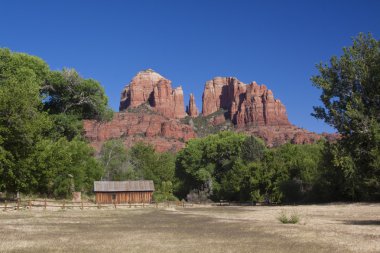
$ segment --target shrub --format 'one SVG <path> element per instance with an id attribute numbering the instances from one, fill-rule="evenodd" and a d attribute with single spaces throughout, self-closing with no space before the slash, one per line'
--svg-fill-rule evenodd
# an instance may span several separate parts
<path id="1" fill-rule="evenodd" d="M 298 213 L 294 212 L 291 213 L 290 216 L 283 210 L 277 218 L 281 223 L 286 224 L 296 224 L 300 222 L 300 217 Z"/>

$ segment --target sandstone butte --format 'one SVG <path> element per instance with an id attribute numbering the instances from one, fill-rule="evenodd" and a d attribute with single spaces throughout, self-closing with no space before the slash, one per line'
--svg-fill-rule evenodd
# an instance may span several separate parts
<path id="1" fill-rule="evenodd" d="M 194 97 L 191 93 L 189 104 L 185 112 L 183 92 L 182 87 L 172 88 L 171 81 L 150 69 L 138 73 L 122 90 L 119 111 L 110 122 L 99 122 L 91 120 L 84 120 L 85 135 L 98 152 L 105 140 L 122 138 L 126 147 L 130 147 L 135 143 L 139 141 L 152 144 L 158 152 L 177 151 L 183 148 L 187 140 L 197 137 L 197 132 L 200 128 L 194 124 L 195 118 L 202 117 L 207 121 L 207 127 L 216 127 L 231 124 L 235 131 L 251 134 L 263 138 L 269 146 L 279 145 L 288 142 L 299 144 L 313 143 L 321 138 L 333 139 L 337 136 L 326 134 L 320 135 L 292 125 L 288 120 L 285 106 L 281 103 L 265 85 L 259 85 L 255 82 L 245 84 L 232 77 L 218 77 L 206 82 L 202 98 L 202 114 L 199 114 Z M 185 120 L 189 118 L 194 118 L 194 120 Z"/>

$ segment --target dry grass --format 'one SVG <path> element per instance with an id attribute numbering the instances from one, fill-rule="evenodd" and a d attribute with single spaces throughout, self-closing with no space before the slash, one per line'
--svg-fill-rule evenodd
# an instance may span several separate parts
<path id="1" fill-rule="evenodd" d="M 268 206 L 246 207 L 215 207 L 207 206 L 187 208 L 172 208 L 168 209 L 140 208 L 131 209 L 46 211 L 33 210 L 0 212 L 0 252 L 380 252 L 380 204 L 338 204 L 334 205 L 323 205 L 272 207 Z M 300 224 L 281 224 L 276 218 L 282 211 L 289 212 L 296 212 L 301 216 Z"/>

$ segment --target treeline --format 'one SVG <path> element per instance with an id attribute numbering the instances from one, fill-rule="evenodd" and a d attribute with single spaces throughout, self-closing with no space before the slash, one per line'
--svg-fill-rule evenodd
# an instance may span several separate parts
<path id="1" fill-rule="evenodd" d="M 325 171 L 322 167 L 325 147 L 325 142 L 321 141 L 315 144 L 305 145 L 286 144 L 276 148 L 267 148 L 262 140 L 255 137 L 228 131 L 188 141 L 185 148 L 176 154 L 166 153 L 156 153 L 151 145 L 139 143 L 126 151 L 122 140 L 112 140 L 105 142 L 100 155 L 100 159 L 105 169 L 104 180 L 150 179 L 154 181 L 157 190 L 154 195 L 156 200 L 163 200 L 184 199 L 192 201 L 225 200 L 233 201 L 278 202 L 302 202 L 327 200 L 334 193 L 324 192 Z"/>
<path id="2" fill-rule="evenodd" d="M 347 175 L 342 174 L 340 169 L 331 165 L 334 161 L 331 154 L 339 143 L 328 143 L 325 139 L 313 144 L 298 145 L 289 143 L 273 148 L 267 148 L 262 139 L 230 131 L 224 131 L 207 137 L 189 140 L 184 148 L 176 154 L 170 153 L 157 153 L 150 144 L 138 143 L 127 151 L 122 140 L 110 140 L 105 142 L 99 157 L 104 169 L 103 180 L 130 180 L 149 179 L 154 181 L 156 189 L 154 196 L 156 201 L 165 200 L 183 199 L 197 202 L 225 200 L 243 202 L 302 203 L 338 201 L 359 201 L 378 200 L 376 191 L 367 192 L 366 198 L 354 198 L 346 192 L 354 185 L 347 184 Z"/>
<path id="3" fill-rule="evenodd" d="M 322 159 L 323 142 L 310 145 L 302 145 L 286 144 L 280 147 L 270 149 L 266 148 L 263 141 L 255 137 L 231 132 L 222 132 L 202 139 L 190 140 L 185 149 L 179 152 L 176 163 L 178 176 L 181 182 L 178 188 L 178 196 L 184 196 L 191 191 L 190 197 L 201 198 L 209 197 L 214 200 L 247 201 L 296 202 L 313 200 L 314 187 L 320 179 L 320 173 L 319 165 Z"/>

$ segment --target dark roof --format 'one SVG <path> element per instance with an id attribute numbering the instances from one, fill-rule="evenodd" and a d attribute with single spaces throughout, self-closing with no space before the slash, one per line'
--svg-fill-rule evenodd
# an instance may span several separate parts
<path id="1" fill-rule="evenodd" d="M 97 192 L 122 192 L 127 191 L 125 192 L 138 191 L 154 191 L 154 184 L 152 180 L 141 180 L 137 181 L 95 181 L 94 184 L 94 191 Z"/>

